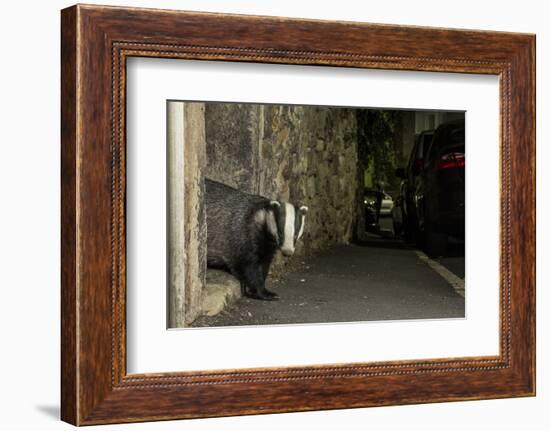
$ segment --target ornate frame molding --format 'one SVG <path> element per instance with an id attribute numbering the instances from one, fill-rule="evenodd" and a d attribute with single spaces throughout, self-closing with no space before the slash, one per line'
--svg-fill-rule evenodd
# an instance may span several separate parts
<path id="1" fill-rule="evenodd" d="M 535 249 L 534 36 L 517 34 L 255 17 L 78 5 L 62 11 L 62 419 L 74 424 L 89 424 L 382 405 L 533 395 L 535 375 L 535 322 L 534 264 Z M 126 59 L 131 56 L 336 66 L 367 68 L 492 74 L 500 76 L 501 148 L 500 352 L 499 356 L 300 367 L 126 375 L 125 244 Z M 530 215 L 527 219 L 518 217 L 519 210 Z M 253 390 L 257 395 L 252 399 L 245 395 Z M 324 37 L 336 33 L 340 38 Z"/>

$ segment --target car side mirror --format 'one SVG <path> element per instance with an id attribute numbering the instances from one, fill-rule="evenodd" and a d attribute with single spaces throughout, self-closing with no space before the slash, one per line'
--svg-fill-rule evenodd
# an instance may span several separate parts
<path id="1" fill-rule="evenodd" d="M 405 174 L 405 169 L 403 168 L 398 168 L 396 169 L 395 170 L 395 174 L 398 178 L 405 179 L 406 175 Z"/>

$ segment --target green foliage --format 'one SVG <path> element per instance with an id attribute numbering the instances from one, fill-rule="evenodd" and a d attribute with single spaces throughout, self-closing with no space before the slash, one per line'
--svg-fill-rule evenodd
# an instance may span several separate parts
<path id="1" fill-rule="evenodd" d="M 395 148 L 397 133 L 401 126 L 402 122 L 402 115 L 401 111 L 393 110 L 357 110 L 358 134 L 358 150 L 359 162 L 365 172 L 365 186 L 377 188 L 378 186 L 386 190 L 395 190 L 399 188 L 399 181 L 395 175 L 395 169 L 399 162 Z"/>

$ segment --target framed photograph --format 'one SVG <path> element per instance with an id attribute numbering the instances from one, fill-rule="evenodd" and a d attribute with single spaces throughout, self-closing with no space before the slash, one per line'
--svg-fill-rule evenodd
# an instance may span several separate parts
<path id="1" fill-rule="evenodd" d="M 62 10 L 62 152 L 62 350 L 61 419 L 83 425 L 528 396 L 535 395 L 535 35 L 81 5 Z"/>

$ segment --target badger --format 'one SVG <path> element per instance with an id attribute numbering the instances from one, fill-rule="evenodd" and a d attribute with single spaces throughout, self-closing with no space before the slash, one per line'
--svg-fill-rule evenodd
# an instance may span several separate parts
<path id="1" fill-rule="evenodd" d="M 240 281 L 242 294 L 251 298 L 263 300 L 277 300 L 279 295 L 265 288 L 265 283 L 273 257 L 278 249 L 286 256 L 290 256 L 294 253 L 297 240 L 302 236 L 304 230 L 305 216 L 308 210 L 306 206 L 298 207 L 292 204 L 266 198 L 262 196 L 245 193 L 219 182 L 205 178 L 205 198 L 207 229 L 207 267 L 226 270 Z"/>

